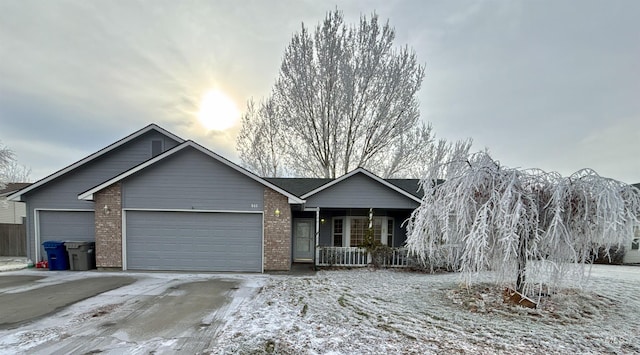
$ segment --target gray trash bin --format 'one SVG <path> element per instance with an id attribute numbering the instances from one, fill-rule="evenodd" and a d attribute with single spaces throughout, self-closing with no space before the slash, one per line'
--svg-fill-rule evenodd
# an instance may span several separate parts
<path id="1" fill-rule="evenodd" d="M 73 241 L 68 241 L 64 243 L 68 253 L 70 270 L 78 271 L 82 271 L 86 270 L 95 269 L 95 242 Z"/>

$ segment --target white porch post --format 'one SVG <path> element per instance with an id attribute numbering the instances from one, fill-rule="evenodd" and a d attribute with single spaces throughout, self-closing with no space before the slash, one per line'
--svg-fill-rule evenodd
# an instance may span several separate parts
<path id="1" fill-rule="evenodd" d="M 315 257 L 314 261 L 314 265 L 316 265 L 319 258 L 319 238 L 320 218 L 320 207 L 316 207 L 315 231 L 315 245 L 314 249 L 315 253 L 314 252 Z"/>

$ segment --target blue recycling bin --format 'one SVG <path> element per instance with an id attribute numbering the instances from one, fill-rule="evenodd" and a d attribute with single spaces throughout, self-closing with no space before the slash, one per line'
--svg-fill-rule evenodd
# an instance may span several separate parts
<path id="1" fill-rule="evenodd" d="M 68 254 L 66 250 L 64 242 L 60 241 L 47 241 L 42 244 L 44 248 L 47 253 L 48 260 L 49 270 L 68 270 L 69 268 Z"/>

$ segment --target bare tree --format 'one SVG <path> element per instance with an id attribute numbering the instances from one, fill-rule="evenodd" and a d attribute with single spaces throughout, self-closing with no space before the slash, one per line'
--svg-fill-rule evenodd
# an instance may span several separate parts
<path id="1" fill-rule="evenodd" d="M 427 264 L 444 263 L 462 272 L 467 282 L 481 270 L 491 270 L 495 272 L 497 283 L 514 285 L 516 290 L 524 294 L 540 286 L 540 279 L 544 278 L 553 287 L 565 272 L 572 270 L 582 277 L 585 266 L 602 245 L 607 252 L 613 246 L 619 246 L 632 235 L 640 213 L 640 191 L 624 183 L 603 177 L 588 169 L 581 170 L 568 177 L 542 171 L 514 169 L 502 166 L 485 152 L 468 155 L 462 151 L 438 155 L 420 184 L 425 193 L 421 204 L 413 213 L 408 223 L 407 246 Z"/>
<path id="2" fill-rule="evenodd" d="M 238 138 L 237 147 L 245 166 L 270 175 L 286 172 L 299 176 L 335 177 L 358 167 L 364 167 L 385 177 L 405 172 L 424 158 L 427 149 L 434 141 L 430 127 L 419 124 L 419 111 L 416 96 L 424 77 L 424 67 L 418 64 L 415 53 L 406 47 L 394 49 L 395 30 L 387 23 L 380 24 L 376 13 L 369 18 L 362 16 L 357 26 L 344 24 L 343 13 L 337 10 L 328 14 L 323 22 L 317 25 L 313 33 L 303 24 L 300 32 L 295 33 L 284 54 L 282 65 L 272 94 L 255 109 L 253 101 L 249 103 L 249 112 L 244 116 L 242 131 Z M 274 148 L 278 154 L 268 154 Z"/>
<path id="3" fill-rule="evenodd" d="M 242 117 L 242 126 L 237 141 L 237 149 L 240 153 L 240 157 L 244 166 L 249 169 L 262 176 L 269 177 L 275 177 L 284 175 L 284 164 L 282 154 L 284 147 L 284 143 L 279 135 L 282 130 L 282 122 L 278 118 L 278 108 L 270 98 L 269 100 L 260 103 L 258 108 L 253 100 L 249 101 L 247 111 Z"/>
<path id="4" fill-rule="evenodd" d="M 5 181 L 9 183 L 10 182 L 16 183 L 19 182 L 31 182 L 31 177 L 32 169 L 24 165 L 18 164 L 17 160 L 13 160 L 3 169 L 2 174 Z"/>
<path id="5" fill-rule="evenodd" d="M 4 188 L 7 182 L 11 182 L 7 178 L 6 171 L 10 168 L 14 161 L 14 153 L 0 142 L 0 189 Z"/>

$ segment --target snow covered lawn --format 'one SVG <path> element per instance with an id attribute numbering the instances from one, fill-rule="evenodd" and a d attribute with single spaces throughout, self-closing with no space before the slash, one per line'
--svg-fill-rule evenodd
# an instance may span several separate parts
<path id="1" fill-rule="evenodd" d="M 544 300 L 541 310 L 531 310 L 503 304 L 501 290 L 490 284 L 480 284 L 468 290 L 460 285 L 458 274 L 424 274 L 401 271 L 360 269 L 335 271 L 322 271 L 308 277 L 274 276 L 267 280 L 253 302 L 242 303 L 230 314 L 218 338 L 213 353 L 258 353 L 269 352 L 290 354 L 417 353 L 541 353 L 618 353 L 623 354 L 640 353 L 640 267 L 595 265 L 584 291 L 572 289 L 559 292 Z"/>

